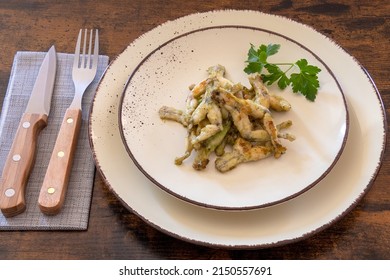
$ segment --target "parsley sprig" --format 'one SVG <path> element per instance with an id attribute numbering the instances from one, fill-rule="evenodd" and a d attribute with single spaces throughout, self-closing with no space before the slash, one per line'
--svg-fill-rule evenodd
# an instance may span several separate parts
<path id="1" fill-rule="evenodd" d="M 291 85 L 293 92 L 299 92 L 311 101 L 315 101 L 318 91 L 319 86 L 318 73 L 322 70 L 316 66 L 309 65 L 306 59 L 301 59 L 293 63 L 272 63 L 268 62 L 268 58 L 278 52 L 280 48 L 280 44 L 272 44 L 266 45 L 262 44 L 258 49 L 252 43 L 248 53 L 248 58 L 246 62 L 249 63 L 244 70 L 247 74 L 256 73 L 260 73 L 265 84 L 270 85 L 276 82 L 280 89 L 284 89 L 288 86 Z M 292 70 L 296 70 L 290 76 L 286 75 Z"/>

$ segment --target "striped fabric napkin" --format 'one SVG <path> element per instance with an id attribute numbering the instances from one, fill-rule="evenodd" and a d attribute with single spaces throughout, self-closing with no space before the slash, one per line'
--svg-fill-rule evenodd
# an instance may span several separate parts
<path id="1" fill-rule="evenodd" d="M 38 206 L 38 196 L 49 161 L 65 111 L 72 101 L 74 94 L 74 88 L 72 77 L 73 54 L 57 53 L 57 70 L 48 124 L 39 134 L 35 163 L 30 175 L 26 191 L 26 212 L 13 217 L 5 218 L 0 211 L 0 230 L 87 230 L 95 170 L 92 152 L 89 145 L 88 130 L 88 119 L 90 106 L 100 78 L 108 64 L 108 56 L 99 56 L 99 63 L 96 77 L 83 96 L 82 113 L 82 123 L 67 192 L 64 205 L 60 213 L 54 216 L 49 216 L 42 214 Z M 42 52 L 28 52 L 22 51 L 16 53 L 13 64 L 9 83 L 2 107 L 0 121 L 0 174 L 1 174 L 21 117 L 27 104 L 40 67 L 46 53 Z"/>

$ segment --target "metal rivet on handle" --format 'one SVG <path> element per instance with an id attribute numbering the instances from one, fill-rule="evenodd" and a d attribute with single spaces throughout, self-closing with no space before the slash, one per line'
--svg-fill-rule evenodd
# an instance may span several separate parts
<path id="1" fill-rule="evenodd" d="M 19 154 L 15 154 L 16 155 L 13 155 L 12 159 L 14 159 L 12 160 L 16 162 L 20 161 L 21 157 Z"/>
<path id="2" fill-rule="evenodd" d="M 67 121 L 68 124 L 72 124 L 73 123 L 73 119 L 72 118 L 68 118 Z"/>
<path id="3" fill-rule="evenodd" d="M 49 187 L 51 188 L 48 188 L 47 192 L 50 194 L 53 194 L 55 192 L 55 188 L 53 187 Z"/>
<path id="4" fill-rule="evenodd" d="M 27 122 L 23 122 L 22 127 L 27 129 L 28 128 L 29 128 L 31 124 L 29 123 L 31 122 L 25 121 Z"/>
<path id="5" fill-rule="evenodd" d="M 57 154 L 57 156 L 61 158 L 64 157 L 65 153 L 63 151 L 59 151 Z"/>
<path id="6" fill-rule="evenodd" d="M 15 190 L 13 188 L 10 188 L 6 189 L 4 193 L 6 197 L 11 197 L 15 195 Z"/>

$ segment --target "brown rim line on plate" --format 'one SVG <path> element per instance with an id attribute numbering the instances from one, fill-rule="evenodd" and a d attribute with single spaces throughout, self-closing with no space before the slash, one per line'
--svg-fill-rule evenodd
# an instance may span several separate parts
<path id="1" fill-rule="evenodd" d="M 387 122 L 381 97 L 373 81 L 357 61 L 333 41 L 309 27 L 285 18 L 253 11 L 217 11 L 190 15 L 159 26 L 140 37 L 127 47 L 125 51 L 112 61 L 103 76 L 90 111 L 89 128 L 90 142 L 97 168 L 107 185 L 128 210 L 133 212 L 151 226 L 173 237 L 192 243 L 213 247 L 232 249 L 248 249 L 272 247 L 294 242 L 307 238 L 327 228 L 350 212 L 369 190 L 379 171 L 385 151 L 387 128 Z M 298 41 L 307 40 L 310 47 L 317 52 L 331 68 L 338 79 L 345 95 L 349 111 L 349 134 L 344 150 L 335 166 L 323 180 L 310 190 L 295 198 L 274 206 L 246 211 L 223 211 L 200 207 L 175 198 L 151 183 L 138 169 L 127 155 L 118 128 L 118 112 L 120 96 L 131 73 L 144 57 L 158 46 L 176 35 L 188 32 L 192 29 L 208 26 L 229 24 L 242 24 L 271 29 L 277 32 L 290 34 L 297 30 L 293 37 Z M 355 83 L 351 83 L 350 75 L 353 75 Z M 371 113 L 366 116 L 367 108 Z M 358 98 L 354 92 L 360 92 Z M 356 154 L 356 149 L 362 152 Z"/>
<path id="2" fill-rule="evenodd" d="M 247 210 L 270 206 L 281 203 L 300 195 L 314 186 L 328 174 L 335 164 L 343 151 L 348 133 L 349 122 L 348 111 L 345 98 L 339 83 L 331 70 L 321 58 L 302 44 L 284 35 L 267 30 L 248 26 L 225 25 L 197 29 L 174 37 L 159 45 L 142 59 L 130 76 L 121 99 L 119 111 L 119 123 L 122 140 L 130 157 L 145 176 L 163 190 L 183 200 L 201 206 L 224 210 Z M 163 139 L 176 132 L 164 132 L 165 127 L 169 130 L 175 129 L 158 119 L 157 110 L 166 103 L 175 104 L 177 109 L 183 109 L 186 96 L 185 92 L 186 86 L 177 81 L 185 81 L 188 85 L 199 81 L 191 80 L 192 76 L 206 78 L 205 74 L 208 63 L 220 64 L 224 65 L 227 60 L 238 60 L 230 63 L 233 67 L 226 67 L 227 72 L 236 77 L 242 78 L 238 82 L 244 83 L 246 76 L 239 73 L 245 67 L 244 58 L 237 54 L 246 54 L 248 46 L 258 37 L 264 34 L 270 36 L 266 42 L 279 39 L 283 49 L 283 42 L 289 60 L 290 47 L 296 48 L 299 54 L 310 55 L 320 66 L 326 78 L 324 89 L 319 91 L 317 101 L 312 103 L 295 94 L 284 92 L 279 93 L 289 100 L 292 99 L 297 105 L 292 108 L 296 114 L 293 123 L 303 121 L 317 127 L 318 123 L 311 124 L 309 120 L 320 106 L 319 114 L 328 112 L 331 106 L 340 110 L 333 110 L 341 120 L 327 116 L 329 123 L 322 123 L 323 129 L 310 128 L 301 123 L 303 133 L 295 133 L 300 144 L 306 136 L 308 145 L 301 144 L 294 152 L 294 142 L 279 162 L 285 162 L 287 157 L 291 164 L 286 163 L 280 166 L 268 159 L 255 163 L 256 167 L 251 162 L 251 172 L 243 173 L 248 164 L 242 164 L 235 170 L 230 172 L 240 176 L 239 180 L 227 173 L 221 176 L 213 174 L 210 165 L 205 171 L 206 176 L 192 169 L 186 170 L 173 164 L 174 153 L 179 154 L 184 149 L 180 145 L 184 140 L 184 135 L 176 136 L 181 141 L 171 145 L 175 139 Z M 195 44 L 199 41 L 207 41 L 211 46 L 220 42 L 226 46 L 221 40 L 235 36 L 245 37 L 246 31 L 250 37 L 238 46 L 231 46 L 232 53 L 226 52 L 215 59 L 216 53 L 210 54 L 210 60 L 200 61 L 196 58 L 207 56 L 210 48 Z M 318 134 L 327 139 L 326 146 L 316 146 L 308 141 L 315 136 L 303 134 Z M 285 180 L 274 178 L 267 180 L 256 177 L 280 175 L 269 173 L 279 169 L 284 171 Z M 321 167 L 310 170 L 312 164 L 308 159 L 308 155 Z M 300 171 L 293 167 L 297 161 L 308 161 L 300 164 Z M 335 148 L 327 154 L 321 154 L 334 144 Z M 310 114 L 305 115 L 298 112 L 310 110 Z M 248 179 L 257 187 L 251 185 L 244 183 Z M 174 147 L 169 156 L 164 152 L 169 153 L 170 146 Z M 179 77 L 175 77 L 181 73 L 190 73 Z M 148 111 L 145 107 L 150 106 L 154 109 Z M 153 150 L 148 158 L 143 157 Z M 288 61 L 296 61 L 297 56 Z M 291 183 L 290 176 L 295 176 Z M 177 125 L 176 130 L 183 129 Z M 163 144 L 156 143 L 155 138 Z M 241 195 L 241 189 L 246 193 Z M 331 97 L 320 96 L 327 94 Z M 295 151 L 295 158 L 291 158 Z M 298 182 L 302 176 L 302 183 Z M 151 166 L 158 164 L 157 168 Z M 213 40 L 213 35 L 218 37 Z M 187 164 L 190 159 L 182 165 Z"/>

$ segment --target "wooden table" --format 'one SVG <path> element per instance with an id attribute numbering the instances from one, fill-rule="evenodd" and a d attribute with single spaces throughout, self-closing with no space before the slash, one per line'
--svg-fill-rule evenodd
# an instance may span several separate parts
<path id="1" fill-rule="evenodd" d="M 361 1 L 344 0 L 334 1 L 290 1 L 286 0 L 248 1 L 219 0 L 215 1 L 149 0 L 127 0 L 83 1 L 14 0 L 0 2 L 0 99 L 2 103 L 8 83 L 13 57 L 18 50 L 43 51 L 54 43 L 58 52 L 73 52 L 75 35 L 80 27 L 95 27 L 100 29 L 101 53 L 113 58 L 124 50 L 127 45 L 143 33 L 165 22 L 191 13 L 222 9 L 250 9 L 285 16 L 311 26 L 335 41 L 358 60 L 370 73 L 376 84 L 386 107 L 390 107 L 390 58 L 389 54 L 390 32 L 390 2 L 381 0 Z M 390 154 L 386 153 L 379 173 L 371 189 L 353 210 L 338 222 L 321 232 L 303 241 L 274 248 L 254 250 L 228 250 L 202 247 L 172 238 L 154 229 L 134 214 L 125 209 L 104 183 L 100 175 L 96 174 L 88 231 L 79 232 L 69 231 L 44 232 L 38 231 L 18 231 L 0 232 L 0 259 L 244 259 L 390 259 Z"/>

